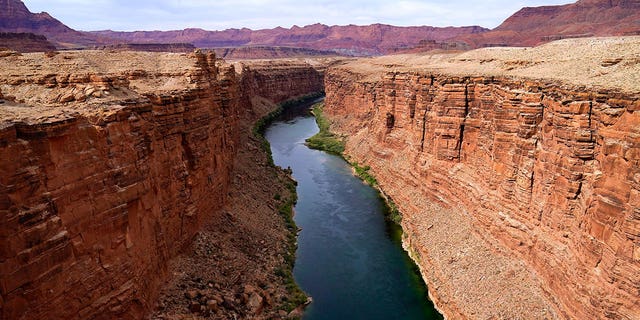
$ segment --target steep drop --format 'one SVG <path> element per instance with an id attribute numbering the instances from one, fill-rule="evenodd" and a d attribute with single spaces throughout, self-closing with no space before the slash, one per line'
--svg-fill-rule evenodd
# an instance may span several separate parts
<path id="1" fill-rule="evenodd" d="M 331 68 L 326 75 L 326 114 L 333 122 L 331 129 L 347 137 L 346 154 L 359 163 L 369 165 L 384 190 L 404 213 L 405 244 L 415 253 L 435 301 L 448 317 L 496 318 L 605 318 L 640 319 L 638 287 L 640 283 L 640 201 L 640 90 L 638 78 L 640 67 L 638 37 L 565 40 L 534 48 L 482 49 L 459 54 L 422 56 L 400 56 L 358 61 Z"/>
<path id="2" fill-rule="evenodd" d="M 212 219 L 230 218 L 221 211 L 229 202 L 230 184 L 235 177 L 234 162 L 240 150 L 249 147 L 245 142 L 252 123 L 286 99 L 322 90 L 322 73 L 307 63 L 294 61 L 260 65 L 235 67 L 199 51 L 188 54 L 126 52 L 74 51 L 47 55 L 39 53 L 0 57 L 0 244 L 0 319 L 79 318 L 140 318 L 154 307 L 161 283 L 169 277 L 169 261 L 190 246 L 197 233 Z M 276 259 L 283 248 L 277 247 L 268 258 Z M 277 236 L 264 238 L 280 243 Z"/>
<path id="3" fill-rule="evenodd" d="M 384 203 L 375 190 L 363 183 L 353 175 L 348 164 L 339 157 L 305 147 L 304 140 L 319 131 L 314 119 L 309 113 L 308 106 L 286 114 L 266 131 L 266 136 L 271 145 L 274 161 L 278 165 L 292 168 L 294 177 L 298 182 L 298 201 L 295 207 L 295 220 L 301 231 L 298 237 L 298 249 L 294 274 L 297 282 L 313 299 L 303 318 L 308 320 L 319 319 L 442 319 L 428 299 L 424 284 L 412 268 L 413 264 L 404 252 L 398 239 L 392 239 L 398 230 L 384 219 Z"/>

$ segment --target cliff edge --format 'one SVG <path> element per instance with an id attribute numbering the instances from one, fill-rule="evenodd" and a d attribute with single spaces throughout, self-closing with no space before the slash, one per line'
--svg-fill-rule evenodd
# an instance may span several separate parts
<path id="1" fill-rule="evenodd" d="M 132 52 L 71 51 L 27 54 L 8 54 L 0 59 L 0 319 L 36 319 L 47 318 L 84 319 L 141 318 L 155 307 L 161 285 L 170 275 L 169 263 L 175 256 L 188 250 L 194 239 L 209 246 L 200 232 L 218 225 L 229 236 L 247 237 L 252 235 L 251 218 L 255 211 L 240 211 L 228 201 L 240 172 L 233 171 L 237 156 L 253 146 L 246 138 L 253 122 L 284 100 L 322 90 L 323 73 L 303 61 L 280 61 L 269 64 L 273 68 L 245 65 L 239 70 L 209 53 L 195 52 L 186 54 Z M 237 259 L 248 259 L 268 272 L 283 261 L 284 250 L 281 241 L 287 230 L 274 202 L 265 201 L 263 216 L 273 224 L 261 228 L 253 239 L 267 241 L 259 244 L 274 250 L 249 255 L 253 247 L 243 248 Z M 230 304 L 217 310 L 229 317 L 245 315 L 245 310 Z M 218 250 L 240 250 L 218 240 Z M 223 294 L 239 289 L 229 285 L 215 290 Z M 220 278 L 205 279 L 216 285 L 226 284 Z M 274 179 L 284 177 L 260 166 Z M 273 195 L 260 194 L 256 199 L 273 199 Z M 269 303 L 275 309 L 280 300 L 273 298 Z M 244 285 L 243 278 L 232 285 Z M 253 158 L 263 154 L 253 151 Z"/>
<path id="2" fill-rule="evenodd" d="M 405 245 L 419 263 L 435 304 L 450 319 L 640 319 L 640 49 L 640 37 L 565 39 L 534 48 L 487 48 L 457 54 L 392 56 L 354 61 L 329 68 L 325 79 L 325 113 L 332 121 L 332 129 L 346 138 L 346 155 L 358 163 L 369 165 L 384 192 L 392 198 L 402 213 Z"/>

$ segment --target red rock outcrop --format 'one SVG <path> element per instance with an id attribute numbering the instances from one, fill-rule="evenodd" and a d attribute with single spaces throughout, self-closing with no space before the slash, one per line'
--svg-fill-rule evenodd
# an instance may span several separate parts
<path id="1" fill-rule="evenodd" d="M 84 318 L 139 318 L 151 309 L 157 298 L 159 285 L 166 278 L 168 261 L 187 246 L 204 223 L 226 203 L 240 128 L 239 118 L 254 114 L 251 99 L 274 101 L 322 90 L 322 76 L 307 64 L 293 63 L 270 74 L 261 68 L 237 74 L 232 66 L 216 60 L 214 54 L 161 54 L 124 52 L 112 53 L 90 51 L 86 52 L 66 52 L 47 57 L 39 53 L 0 58 L 0 89 L 4 98 L 0 118 L 0 319 Z M 270 88 L 243 87 L 255 73 L 262 76 L 256 83 Z M 254 97 L 252 92 L 259 92 L 265 96 Z"/>
<path id="2" fill-rule="evenodd" d="M 333 122 L 332 129 L 346 137 L 346 153 L 351 160 L 370 166 L 384 192 L 394 200 L 402 213 L 407 248 L 419 262 L 436 304 L 449 319 L 518 319 L 566 318 L 577 319 L 640 319 L 640 87 L 632 79 L 637 71 L 638 37 L 620 42 L 595 40 L 566 41 L 533 49 L 519 49 L 534 57 L 546 57 L 545 61 L 530 60 L 514 66 L 519 50 L 486 50 L 457 55 L 412 58 L 408 56 L 358 61 L 330 68 L 326 77 L 325 113 Z M 616 61 L 627 66 L 609 71 L 610 81 L 587 84 L 612 64 L 601 61 Z M 580 58 L 586 47 L 602 54 L 600 60 Z M 534 70 L 540 70 L 543 78 L 533 78 Z M 492 62 L 501 67 L 488 67 Z"/>
<path id="3" fill-rule="evenodd" d="M 486 33 L 470 35 L 464 35 L 457 37 L 456 41 L 463 41 L 474 47 L 493 46 L 531 46 L 566 38 L 601 36 L 613 36 L 636 35 L 640 34 L 640 0 L 581 0 L 571 4 L 556 6 L 526 7 L 520 10 L 504 21 L 500 26 Z"/>

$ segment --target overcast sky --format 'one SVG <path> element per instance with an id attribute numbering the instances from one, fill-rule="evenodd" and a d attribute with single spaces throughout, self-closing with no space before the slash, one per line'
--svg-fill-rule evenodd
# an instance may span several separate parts
<path id="1" fill-rule="evenodd" d="M 23 0 L 32 13 L 46 11 L 72 28 L 87 31 L 111 29 L 121 31 L 148 30 L 173 30 L 193 27 L 211 30 L 218 30 L 247 27 L 252 29 L 273 28 L 279 26 L 288 28 L 294 25 L 303 26 L 319 22 L 328 25 L 366 24 L 381 23 L 402 26 L 420 25 L 439 26 L 457 26 L 478 25 L 492 29 L 517 10 L 526 6 L 554 5 L 575 2 L 571 0 L 405 0 L 398 1 L 387 0 L 184 0 Z"/>

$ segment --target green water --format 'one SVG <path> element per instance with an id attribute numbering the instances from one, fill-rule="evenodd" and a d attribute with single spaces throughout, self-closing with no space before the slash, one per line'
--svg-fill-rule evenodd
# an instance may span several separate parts
<path id="1" fill-rule="evenodd" d="M 295 208 L 295 221 L 302 230 L 298 238 L 298 248 L 294 271 L 294 277 L 304 291 L 313 298 L 313 303 L 307 308 L 303 320 L 327 319 L 443 319 L 427 298 L 426 288 L 415 267 L 401 247 L 399 227 L 386 222 L 384 218 L 385 206 L 376 191 L 352 175 L 349 165 L 339 157 L 307 148 L 304 144 L 305 139 L 319 132 L 313 116 L 308 114 L 308 105 L 289 109 L 265 131 L 265 136 L 270 143 L 275 164 L 292 168 L 294 177 L 298 182 L 298 202 Z"/>

